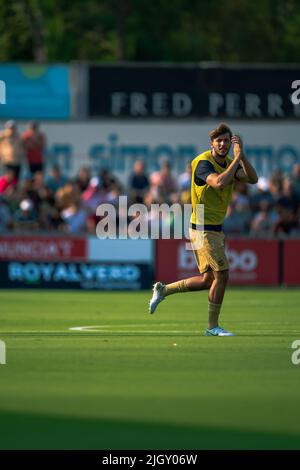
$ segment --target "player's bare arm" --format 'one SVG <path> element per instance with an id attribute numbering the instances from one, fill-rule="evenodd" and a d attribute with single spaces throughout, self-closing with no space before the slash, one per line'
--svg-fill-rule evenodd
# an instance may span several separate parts
<path id="1" fill-rule="evenodd" d="M 238 169 L 234 177 L 239 181 L 251 184 L 256 184 L 258 180 L 257 174 L 254 168 L 246 158 L 243 151 L 243 145 L 241 140 L 238 135 L 233 135 L 231 140 L 234 146 L 234 155 L 240 155 L 240 163 L 242 168 Z"/>
<path id="2" fill-rule="evenodd" d="M 221 174 L 213 173 L 208 176 L 206 180 L 207 184 L 211 186 L 216 189 L 222 189 L 230 184 L 233 180 L 236 172 L 240 163 L 242 155 L 239 151 L 235 153 L 235 149 L 234 152 L 234 159 L 227 169 Z"/>

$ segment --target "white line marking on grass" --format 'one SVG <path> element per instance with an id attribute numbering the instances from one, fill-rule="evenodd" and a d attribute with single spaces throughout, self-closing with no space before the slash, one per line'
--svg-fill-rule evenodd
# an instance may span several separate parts
<path id="1" fill-rule="evenodd" d="M 89 326 L 75 327 L 69 328 L 70 331 L 89 332 L 102 332 L 104 329 L 103 333 L 116 333 L 120 334 L 125 333 L 147 333 L 151 334 L 155 333 L 172 334 L 198 334 L 197 331 L 175 330 L 143 330 L 125 329 L 119 329 L 123 327 L 117 324 L 115 329 L 110 325 L 97 325 L 95 326 Z M 137 326 L 137 327 L 140 325 L 130 325 L 134 327 Z M 106 328 L 110 328 L 109 330 Z"/>
<path id="2" fill-rule="evenodd" d="M 97 332 L 102 329 L 104 328 L 108 328 L 111 326 L 109 325 L 97 325 L 95 326 L 89 326 L 75 327 L 69 328 L 69 330 L 74 331 L 86 331 L 91 332 L 95 331 Z"/>

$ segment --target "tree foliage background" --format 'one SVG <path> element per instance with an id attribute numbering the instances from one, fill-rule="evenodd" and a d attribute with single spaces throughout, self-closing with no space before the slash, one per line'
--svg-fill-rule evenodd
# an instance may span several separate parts
<path id="1" fill-rule="evenodd" d="M 300 0 L 71 0 L 0 0 L 0 61 L 66 62 L 76 60 L 116 62 L 117 61 L 148 61 L 187 62 L 210 61 L 245 62 L 300 62 Z"/>

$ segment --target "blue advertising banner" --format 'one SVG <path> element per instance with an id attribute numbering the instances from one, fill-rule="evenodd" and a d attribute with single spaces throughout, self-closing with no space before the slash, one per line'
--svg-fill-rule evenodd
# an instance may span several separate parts
<path id="1" fill-rule="evenodd" d="M 131 290 L 150 289 L 153 279 L 153 273 L 152 266 L 148 263 L 126 262 L 81 262 L 49 262 L 31 261 L 25 262 L 7 261 L 0 261 L 0 288 L 10 288 L 63 289 L 100 290 Z"/>
<path id="2" fill-rule="evenodd" d="M 0 65 L 0 80 L 5 83 L 6 91 L 6 103 L 0 107 L 0 117 L 12 119 L 66 119 L 70 117 L 71 109 L 69 70 L 68 66 L 60 65 L 43 66 L 39 65 L 21 65 L 8 64 L 4 65 Z"/>

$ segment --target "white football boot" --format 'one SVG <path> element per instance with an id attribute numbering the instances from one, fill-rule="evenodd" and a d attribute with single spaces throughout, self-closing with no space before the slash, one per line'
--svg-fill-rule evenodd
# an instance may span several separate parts
<path id="1" fill-rule="evenodd" d="M 154 313 L 157 306 L 160 302 L 164 300 L 165 297 L 162 292 L 165 286 L 164 284 L 160 282 L 156 282 L 153 286 L 153 292 L 152 297 L 149 303 L 149 313 L 152 314 Z"/>
<path id="2" fill-rule="evenodd" d="M 206 329 L 205 334 L 205 336 L 235 336 L 233 333 L 229 332 L 218 326 L 219 327 L 217 327 L 210 329 Z"/>

